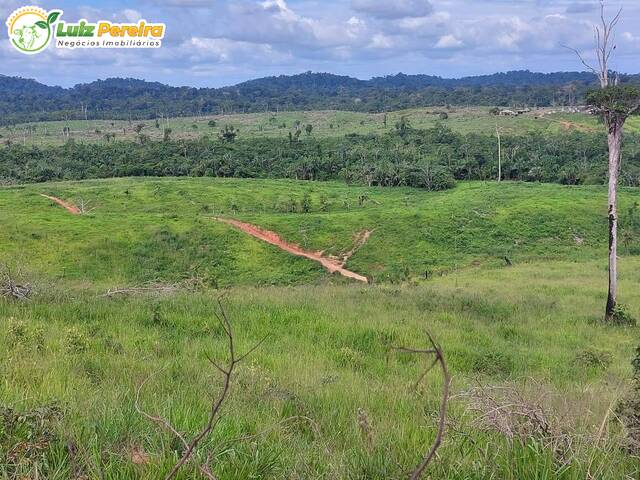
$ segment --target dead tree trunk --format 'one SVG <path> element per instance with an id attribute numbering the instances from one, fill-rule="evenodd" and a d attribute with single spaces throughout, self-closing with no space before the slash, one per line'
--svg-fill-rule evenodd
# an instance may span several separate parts
<path id="1" fill-rule="evenodd" d="M 607 119 L 608 131 L 609 165 L 608 206 L 609 242 L 609 271 L 608 294 L 606 306 L 605 317 L 605 321 L 612 321 L 616 307 L 617 297 L 617 225 L 618 221 L 617 210 L 617 188 L 621 157 L 621 149 L 623 133 L 623 123 L 617 118 Z"/>
<path id="2" fill-rule="evenodd" d="M 501 146 L 501 138 L 500 131 L 496 123 L 496 132 L 498 148 L 498 180 L 497 178 L 498 183 L 501 182 L 502 175 L 501 168 L 502 151 Z"/>

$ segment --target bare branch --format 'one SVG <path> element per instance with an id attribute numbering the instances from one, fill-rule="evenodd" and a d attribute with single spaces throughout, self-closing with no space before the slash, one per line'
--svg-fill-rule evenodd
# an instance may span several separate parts
<path id="1" fill-rule="evenodd" d="M 432 347 L 431 349 L 418 349 L 403 347 L 396 348 L 396 350 L 407 353 L 415 353 L 435 356 L 433 361 L 420 377 L 416 385 L 421 381 L 436 364 L 440 364 L 441 369 L 444 380 L 444 384 L 440 406 L 439 415 L 438 428 L 435 441 L 421 462 L 410 476 L 411 480 L 418 480 L 423 474 L 428 466 L 435 456 L 442 442 L 445 433 L 447 405 L 449 397 L 449 393 L 451 378 L 442 350 L 436 343 L 431 334 L 426 332 Z"/>
<path id="2" fill-rule="evenodd" d="M 572 47 L 566 45 L 562 45 L 562 47 L 567 49 L 575 53 L 576 54 L 583 65 L 590 70 L 596 75 L 599 76 L 599 72 L 592 66 L 586 62 L 586 61 L 578 50 Z"/>
<path id="3" fill-rule="evenodd" d="M 15 274 L 8 265 L 0 265 L 0 297 L 11 298 L 17 300 L 28 300 L 32 292 L 32 285 L 28 283 L 21 283 L 16 279 L 21 276 L 19 268 Z"/>
<path id="4" fill-rule="evenodd" d="M 221 298 L 218 298 L 218 311 L 214 311 L 214 315 L 218 321 L 227 338 L 228 357 L 226 366 L 222 366 L 207 354 L 207 360 L 223 377 L 223 384 L 221 392 L 212 398 L 207 421 L 201 430 L 189 441 L 163 417 L 149 414 L 140 408 L 139 401 L 141 389 L 152 376 L 143 381 L 136 391 L 135 407 L 137 412 L 149 420 L 159 425 L 180 440 L 184 447 L 181 458 L 177 461 L 165 478 L 167 480 L 174 479 L 178 472 L 192 457 L 200 443 L 204 439 L 214 430 L 220 419 L 220 412 L 228 396 L 230 389 L 235 368 L 245 358 L 262 345 L 267 337 L 265 337 L 240 357 L 236 356 L 233 330 L 228 316 L 224 308 Z M 205 463 L 197 466 L 201 473 L 210 480 L 217 480 L 210 467 L 211 455 L 209 454 Z"/>
<path id="5" fill-rule="evenodd" d="M 140 407 L 140 394 L 143 387 L 152 377 L 156 376 L 159 372 L 155 372 L 149 376 L 136 388 L 136 392 L 134 406 L 137 412 L 149 420 L 159 425 L 173 434 L 177 438 L 178 438 L 186 449 L 188 445 L 183 435 L 172 426 L 169 421 L 159 416 L 149 414 Z"/>

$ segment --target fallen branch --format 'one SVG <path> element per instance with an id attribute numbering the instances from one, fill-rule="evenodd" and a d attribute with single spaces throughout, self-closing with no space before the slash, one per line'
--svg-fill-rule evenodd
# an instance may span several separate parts
<path id="1" fill-rule="evenodd" d="M 4 265 L 2 269 L 0 280 L 0 297 L 11 298 L 17 300 L 28 300 L 32 292 L 32 285 L 28 283 L 19 283 L 16 279 L 16 277 L 8 266 Z"/>
<path id="2" fill-rule="evenodd" d="M 403 347 L 395 347 L 397 351 L 414 354 L 423 354 L 429 356 L 434 355 L 433 361 L 421 375 L 416 383 L 416 387 L 434 367 L 439 363 L 444 379 L 444 383 L 439 412 L 438 428 L 435 441 L 421 462 L 410 476 L 411 480 L 419 480 L 434 457 L 443 440 L 446 424 L 446 416 L 451 378 L 443 353 L 440 347 L 434 340 L 430 333 L 426 332 L 432 347 L 431 349 L 418 349 Z"/>
<path id="3" fill-rule="evenodd" d="M 177 284 L 156 284 L 158 285 L 138 286 L 109 289 L 105 293 L 100 295 L 100 297 L 112 297 L 122 295 L 129 295 L 149 293 L 173 293 L 181 289 L 181 286 Z"/>

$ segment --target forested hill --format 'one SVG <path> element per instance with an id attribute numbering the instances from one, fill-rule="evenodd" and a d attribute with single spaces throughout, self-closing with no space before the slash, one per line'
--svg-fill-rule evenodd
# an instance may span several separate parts
<path id="1" fill-rule="evenodd" d="M 0 120 L 3 124 L 28 121 L 84 118 L 85 114 L 90 118 L 153 118 L 160 115 L 181 116 L 208 114 L 289 110 L 335 109 L 373 112 L 439 105 L 524 105 L 535 106 L 564 105 L 580 103 L 587 88 L 594 84 L 594 75 L 584 72 L 564 72 L 545 74 L 526 71 L 514 71 L 505 73 L 456 79 L 448 79 L 435 76 L 401 74 L 364 80 L 331 74 L 309 72 L 297 75 L 260 78 L 224 88 L 172 87 L 164 84 L 133 79 L 112 78 L 79 85 L 68 89 L 43 85 L 33 80 L 0 75 Z M 640 75 L 623 76 L 623 81 L 640 82 Z"/>

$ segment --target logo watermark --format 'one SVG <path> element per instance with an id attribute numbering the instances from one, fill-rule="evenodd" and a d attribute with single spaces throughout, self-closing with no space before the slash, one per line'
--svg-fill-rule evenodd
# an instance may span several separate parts
<path id="1" fill-rule="evenodd" d="M 27 6 L 15 10 L 6 21 L 10 43 L 20 52 L 26 54 L 35 54 L 44 50 L 53 42 L 56 48 L 68 49 L 89 48 L 161 48 L 166 28 L 165 23 L 152 23 L 142 19 L 136 23 L 119 23 L 103 20 L 96 22 L 90 22 L 85 19 L 73 23 L 62 20 L 63 10 L 56 10 L 47 11 L 37 6 Z"/>

